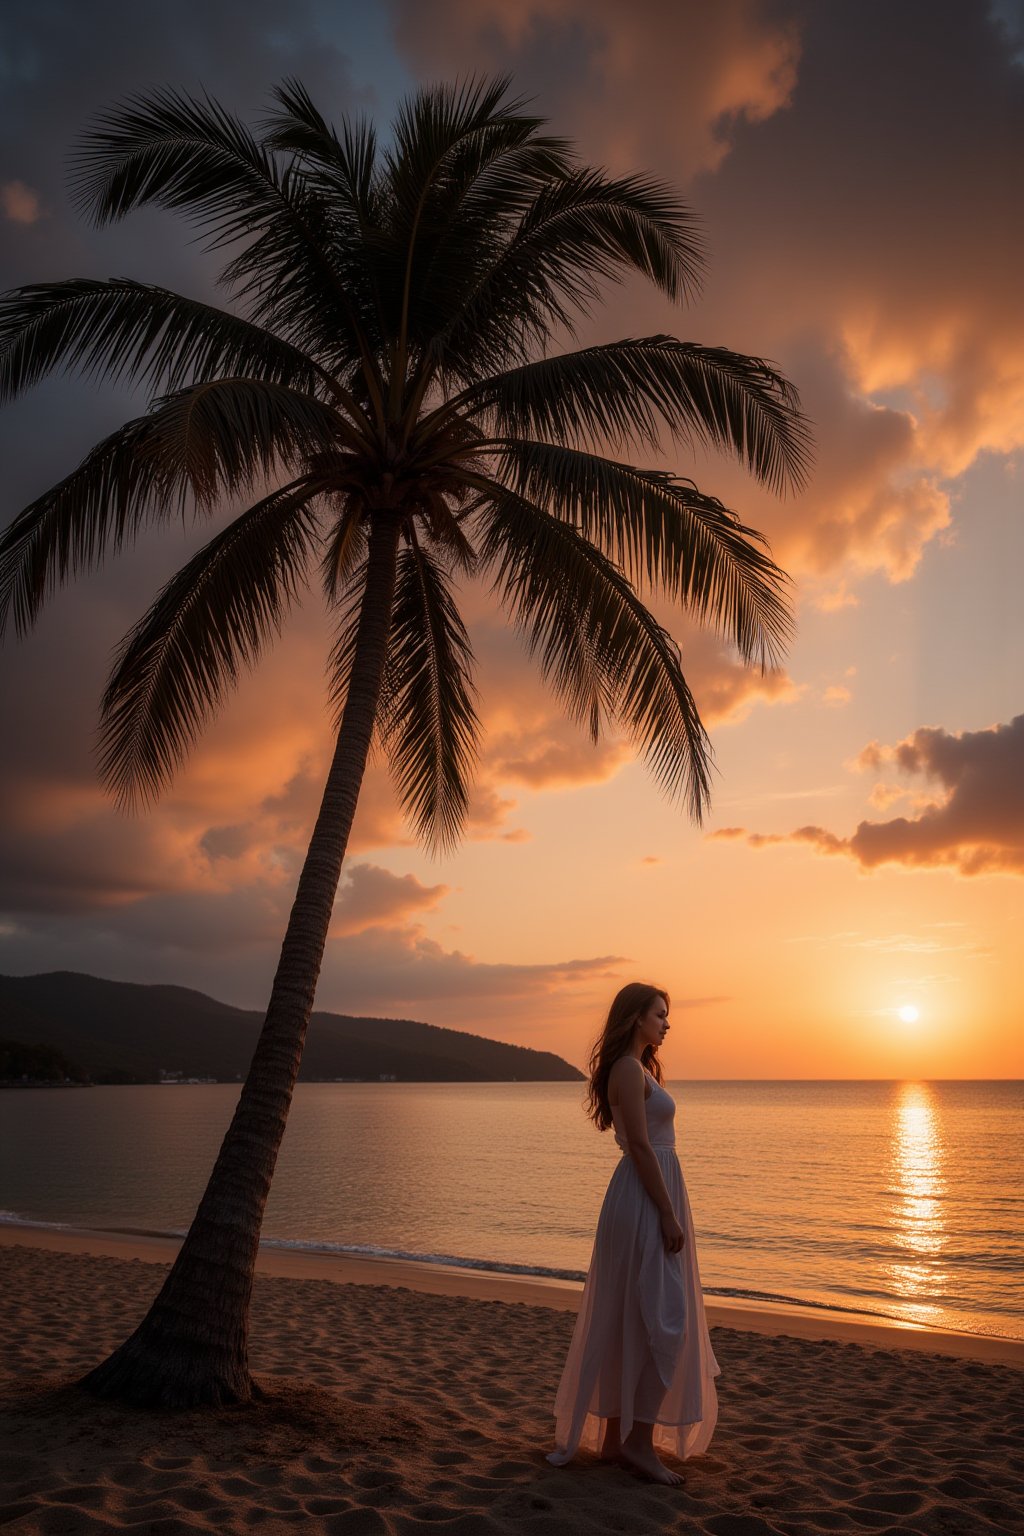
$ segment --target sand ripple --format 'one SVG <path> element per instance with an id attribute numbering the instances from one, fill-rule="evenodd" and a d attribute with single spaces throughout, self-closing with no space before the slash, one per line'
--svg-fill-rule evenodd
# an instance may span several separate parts
<path id="1" fill-rule="evenodd" d="M 264 1395 L 243 1409 L 136 1414 L 82 1397 L 67 1385 L 125 1336 L 157 1290 L 161 1266 L 14 1246 L 0 1249 L 0 1526 L 18 1535 L 71 1536 L 130 1528 L 147 1536 L 294 1530 L 334 1536 L 485 1536 L 692 1532 L 704 1536 L 815 1536 L 833 1532 L 875 1536 L 983 1536 L 1024 1532 L 1024 1371 L 1004 1366 L 715 1328 L 723 1413 L 710 1454 L 688 1464 L 682 1489 L 658 1489 L 586 1458 L 562 1471 L 543 1461 L 551 1442 L 550 1406 L 572 1325 L 572 1314 L 536 1307 L 422 1294 L 407 1289 L 258 1276 L 253 1300 L 253 1361 Z"/>

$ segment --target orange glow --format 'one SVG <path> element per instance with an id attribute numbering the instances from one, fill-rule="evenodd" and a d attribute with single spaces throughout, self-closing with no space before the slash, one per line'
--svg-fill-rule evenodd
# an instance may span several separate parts
<path id="1" fill-rule="evenodd" d="M 908 1315 L 921 1324 L 934 1323 L 942 1309 L 927 1300 L 929 1294 L 943 1294 L 946 1276 L 941 1271 L 942 1256 L 947 1244 L 944 1209 L 946 1155 L 933 1096 L 927 1084 L 907 1083 L 900 1086 L 895 1099 L 891 1135 L 891 1227 L 903 1255 L 901 1261 L 885 1267 L 894 1292 L 908 1303 Z"/>

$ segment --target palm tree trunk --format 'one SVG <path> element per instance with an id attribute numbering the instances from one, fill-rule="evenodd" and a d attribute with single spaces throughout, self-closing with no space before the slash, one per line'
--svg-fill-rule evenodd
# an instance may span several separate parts
<path id="1" fill-rule="evenodd" d="M 396 574 L 398 521 L 394 513 L 376 513 L 371 523 L 366 581 L 347 697 L 322 803 L 297 888 L 265 1020 L 237 1107 L 191 1228 L 156 1300 L 138 1328 L 109 1358 L 85 1377 L 81 1385 L 96 1394 L 142 1404 L 176 1407 L 248 1401 L 254 1390 L 248 1366 L 248 1314 L 261 1224 L 303 1050 L 339 878 L 373 732 L 387 646 Z"/>

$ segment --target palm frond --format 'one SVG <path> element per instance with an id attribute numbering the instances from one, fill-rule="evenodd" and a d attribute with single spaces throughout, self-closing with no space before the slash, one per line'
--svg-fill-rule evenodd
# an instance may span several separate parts
<path id="1" fill-rule="evenodd" d="M 24 509 L 0 536 L 0 635 L 12 613 L 17 633 L 24 634 L 32 626 L 45 599 L 70 578 L 133 541 L 144 524 L 184 515 L 190 500 L 201 511 L 213 508 L 221 496 L 246 492 L 285 463 L 304 465 L 317 450 L 331 445 L 337 454 L 338 414 L 314 398 L 279 385 L 251 380 L 213 380 L 156 400 L 149 414 L 131 421 L 97 445 L 78 468 Z"/>
<path id="2" fill-rule="evenodd" d="M 744 659 L 767 667 L 777 664 L 793 630 L 787 595 L 787 579 L 771 558 L 762 535 L 744 525 L 722 503 L 668 472 L 640 468 L 546 441 L 507 440 L 502 449 L 502 476 L 517 492 L 561 518 L 574 523 L 628 573 L 631 582 L 666 592 L 703 622 L 711 622 L 736 645 Z"/>
<path id="3" fill-rule="evenodd" d="M 274 158 L 241 120 L 207 95 L 203 99 L 165 87 L 146 93 L 137 93 L 97 115 L 83 134 L 69 161 L 69 180 L 74 204 L 99 227 L 118 220 L 135 208 L 151 204 L 187 213 L 206 233 L 209 245 L 224 245 L 279 216 L 287 204 Z"/>
<path id="4" fill-rule="evenodd" d="M 454 477 L 447 477 L 442 485 L 423 495 L 420 503 L 418 524 L 411 524 L 407 537 L 415 538 L 417 525 L 427 541 L 431 550 L 440 557 L 446 570 L 456 570 L 464 575 L 472 575 L 476 567 L 476 550 L 466 532 L 468 489 Z"/>
<path id="5" fill-rule="evenodd" d="M 525 362 L 534 343 L 545 344 L 559 327 L 573 334 L 579 317 L 588 313 L 605 282 L 637 274 L 651 281 L 674 302 L 696 291 L 703 264 L 702 244 L 690 211 L 665 184 L 644 176 L 610 178 L 600 171 L 581 169 L 544 186 L 493 260 L 465 292 L 457 312 L 432 344 L 439 362 L 451 375 L 471 383 L 508 368 L 509 360 Z"/>
<path id="6" fill-rule="evenodd" d="M 417 225 L 435 187 L 446 182 L 454 167 L 454 157 L 476 138 L 502 130 L 505 125 L 521 118 L 521 101 L 506 101 L 511 77 L 471 78 L 451 84 L 439 84 L 418 91 L 404 100 L 393 123 L 393 142 L 384 155 L 388 190 L 397 211 L 395 230 L 414 243 Z"/>
<path id="7" fill-rule="evenodd" d="M 470 777 L 476 761 L 479 724 L 473 700 L 471 645 L 443 566 L 414 539 L 400 552 L 387 661 L 380 735 L 393 772 L 399 799 L 417 834 L 436 850 L 450 849 L 458 839 L 468 810 Z"/>
<path id="8" fill-rule="evenodd" d="M 383 287 L 392 299 L 391 323 L 394 337 L 392 373 L 392 409 L 397 409 L 404 386 L 411 337 L 410 322 L 422 272 L 450 215 L 453 177 L 459 190 L 458 163 L 469 152 L 471 159 L 479 140 L 506 136 L 510 126 L 518 134 L 518 103 L 503 103 L 510 83 L 505 78 L 469 80 L 451 85 L 436 85 L 404 100 L 393 126 L 394 144 L 384 155 L 389 214 L 388 227 L 394 253 L 398 258 L 392 280 Z"/>
<path id="9" fill-rule="evenodd" d="M 411 270 L 410 343 L 420 352 L 421 366 L 434 370 L 444 353 L 436 348 L 436 338 L 446 332 L 461 309 L 466 294 L 481 283 L 513 235 L 517 219 L 551 178 L 570 175 L 571 164 L 563 140 L 537 134 L 533 118 L 501 121 L 460 147 L 442 190 L 437 190 L 419 228 L 416 257 Z"/>
<path id="10" fill-rule="evenodd" d="M 683 673 L 678 646 L 644 606 L 622 571 L 573 526 L 497 483 L 490 484 L 491 501 L 478 512 L 481 564 L 493 572 L 494 589 L 573 716 L 584 723 L 607 716 L 620 722 L 644 756 L 657 781 L 670 796 L 683 798 L 692 817 L 699 823 L 710 800 L 711 747 Z M 487 488 L 484 477 L 473 477 L 478 490 Z"/>
<path id="11" fill-rule="evenodd" d="M 0 635 L 13 613 L 16 632 L 24 635 L 32 626 L 46 598 L 71 577 L 99 562 L 108 551 L 117 552 L 133 541 L 146 521 L 166 520 L 182 512 L 188 489 L 187 478 L 171 473 L 159 456 L 147 451 L 154 430 L 151 416 L 131 420 L 98 444 L 73 472 L 27 506 L 0 535 Z"/>
<path id="12" fill-rule="evenodd" d="M 324 118 L 301 81 L 291 78 L 274 87 L 273 94 L 280 107 L 265 118 L 264 125 L 270 147 L 298 156 L 306 165 L 315 167 L 334 192 L 341 195 L 363 227 L 374 221 L 379 211 L 380 196 L 376 184 L 377 141 L 374 127 L 368 121 L 344 119 L 340 135 Z"/>
<path id="13" fill-rule="evenodd" d="M 332 244 L 334 260 L 348 292 L 351 315 L 358 320 L 353 334 L 360 343 L 360 362 L 372 393 L 379 398 L 382 385 L 379 355 L 386 332 L 384 317 L 387 307 L 382 301 L 383 272 L 393 243 L 388 236 L 383 185 L 379 173 L 376 135 L 371 123 L 344 118 L 340 134 L 322 115 L 300 81 L 289 78 L 272 91 L 279 107 L 264 119 L 268 147 L 292 155 L 304 185 L 317 201 L 314 222 L 320 222 Z M 242 266 L 226 275 L 247 283 L 259 275 L 265 255 L 258 245 L 243 257 Z M 348 361 L 347 348 L 326 348 L 322 356 L 337 371 L 343 371 Z M 287 319 L 278 299 L 277 319 Z"/>
<path id="14" fill-rule="evenodd" d="M 213 99 L 164 88 L 132 96 L 97 116 L 82 136 L 70 164 L 72 199 L 99 226 L 122 218 L 132 209 L 152 204 L 185 214 L 198 226 L 208 250 L 248 242 L 223 272 L 222 279 L 250 304 L 250 317 L 301 344 L 304 351 L 352 360 L 368 357 L 362 315 L 349 287 L 344 261 L 345 234 L 291 164 L 280 168 L 270 147 L 258 141 L 246 125 Z"/>
<path id="15" fill-rule="evenodd" d="M 509 82 L 500 80 L 432 89 L 410 105 L 411 129 L 389 164 L 389 185 L 399 217 L 395 226 L 396 242 L 405 247 L 409 342 L 429 357 L 436 332 L 448 324 L 468 289 L 476 286 L 513 234 L 542 188 L 571 174 L 574 163 L 568 140 L 541 132 L 545 120 L 524 111 L 522 101 L 505 99 Z"/>
<path id="16" fill-rule="evenodd" d="M 356 567 L 365 560 L 367 546 L 362 499 L 357 496 L 345 497 L 344 505 L 328 538 L 321 566 L 324 594 L 329 604 L 333 606 L 347 588 Z"/>
<path id="17" fill-rule="evenodd" d="M 227 374 L 284 384 L 308 393 L 325 383 L 333 390 L 334 384 L 310 358 L 272 333 L 224 310 L 156 286 L 123 279 L 108 280 L 74 279 L 60 282 L 28 285 L 0 296 L 0 403 L 6 403 L 59 367 L 81 370 L 88 376 L 169 389 Z"/>
<path id="18" fill-rule="evenodd" d="M 310 504 L 318 489 L 315 482 L 299 479 L 260 500 L 215 537 L 172 578 L 147 613 L 121 643 L 101 706 L 100 767 L 104 782 L 124 806 L 153 799 L 168 782 L 244 667 L 253 667 L 276 634 L 304 578 L 316 541 L 316 520 Z"/>
<path id="19" fill-rule="evenodd" d="M 318 454 L 337 457 L 339 447 L 353 437 L 348 423 L 331 407 L 311 396 L 278 384 L 242 378 L 216 378 L 155 400 L 150 417 L 151 429 L 145 449 L 184 478 L 200 509 L 212 508 L 222 494 L 251 490 L 256 482 L 274 472 L 282 464 L 303 468 Z"/>
<path id="20" fill-rule="evenodd" d="M 325 370 L 339 377 L 357 364 L 374 373 L 381 345 L 381 331 L 374 298 L 372 277 L 354 224 L 347 230 L 297 164 L 280 176 L 288 198 L 288 215 L 265 223 L 225 266 L 219 279 L 256 323 L 273 330 L 314 357 Z"/>
<path id="21" fill-rule="evenodd" d="M 706 347 L 658 335 L 636 340 L 625 340 L 536 360 L 486 380 L 464 392 L 457 402 L 462 408 L 489 416 L 499 432 L 514 436 L 540 436 L 587 447 L 604 441 L 621 448 L 639 440 L 657 447 L 662 426 L 689 443 L 732 450 L 756 478 L 774 490 L 801 487 L 807 475 L 811 438 L 795 388 L 768 362 L 720 348 Z"/>

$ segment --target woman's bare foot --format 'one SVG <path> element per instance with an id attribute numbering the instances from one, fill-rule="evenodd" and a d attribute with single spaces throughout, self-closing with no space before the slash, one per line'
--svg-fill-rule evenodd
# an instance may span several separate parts
<path id="1" fill-rule="evenodd" d="M 678 1485 L 684 1483 L 684 1478 L 671 1470 L 662 1463 L 650 1444 L 631 1444 L 628 1438 L 620 1447 L 620 1461 L 629 1469 L 653 1482 L 670 1486 Z"/>
<path id="2" fill-rule="evenodd" d="M 619 1438 L 619 1419 L 614 1419 L 605 1427 L 605 1436 L 600 1443 L 600 1450 L 599 1454 L 601 1461 L 622 1461 L 622 1443 Z"/>

